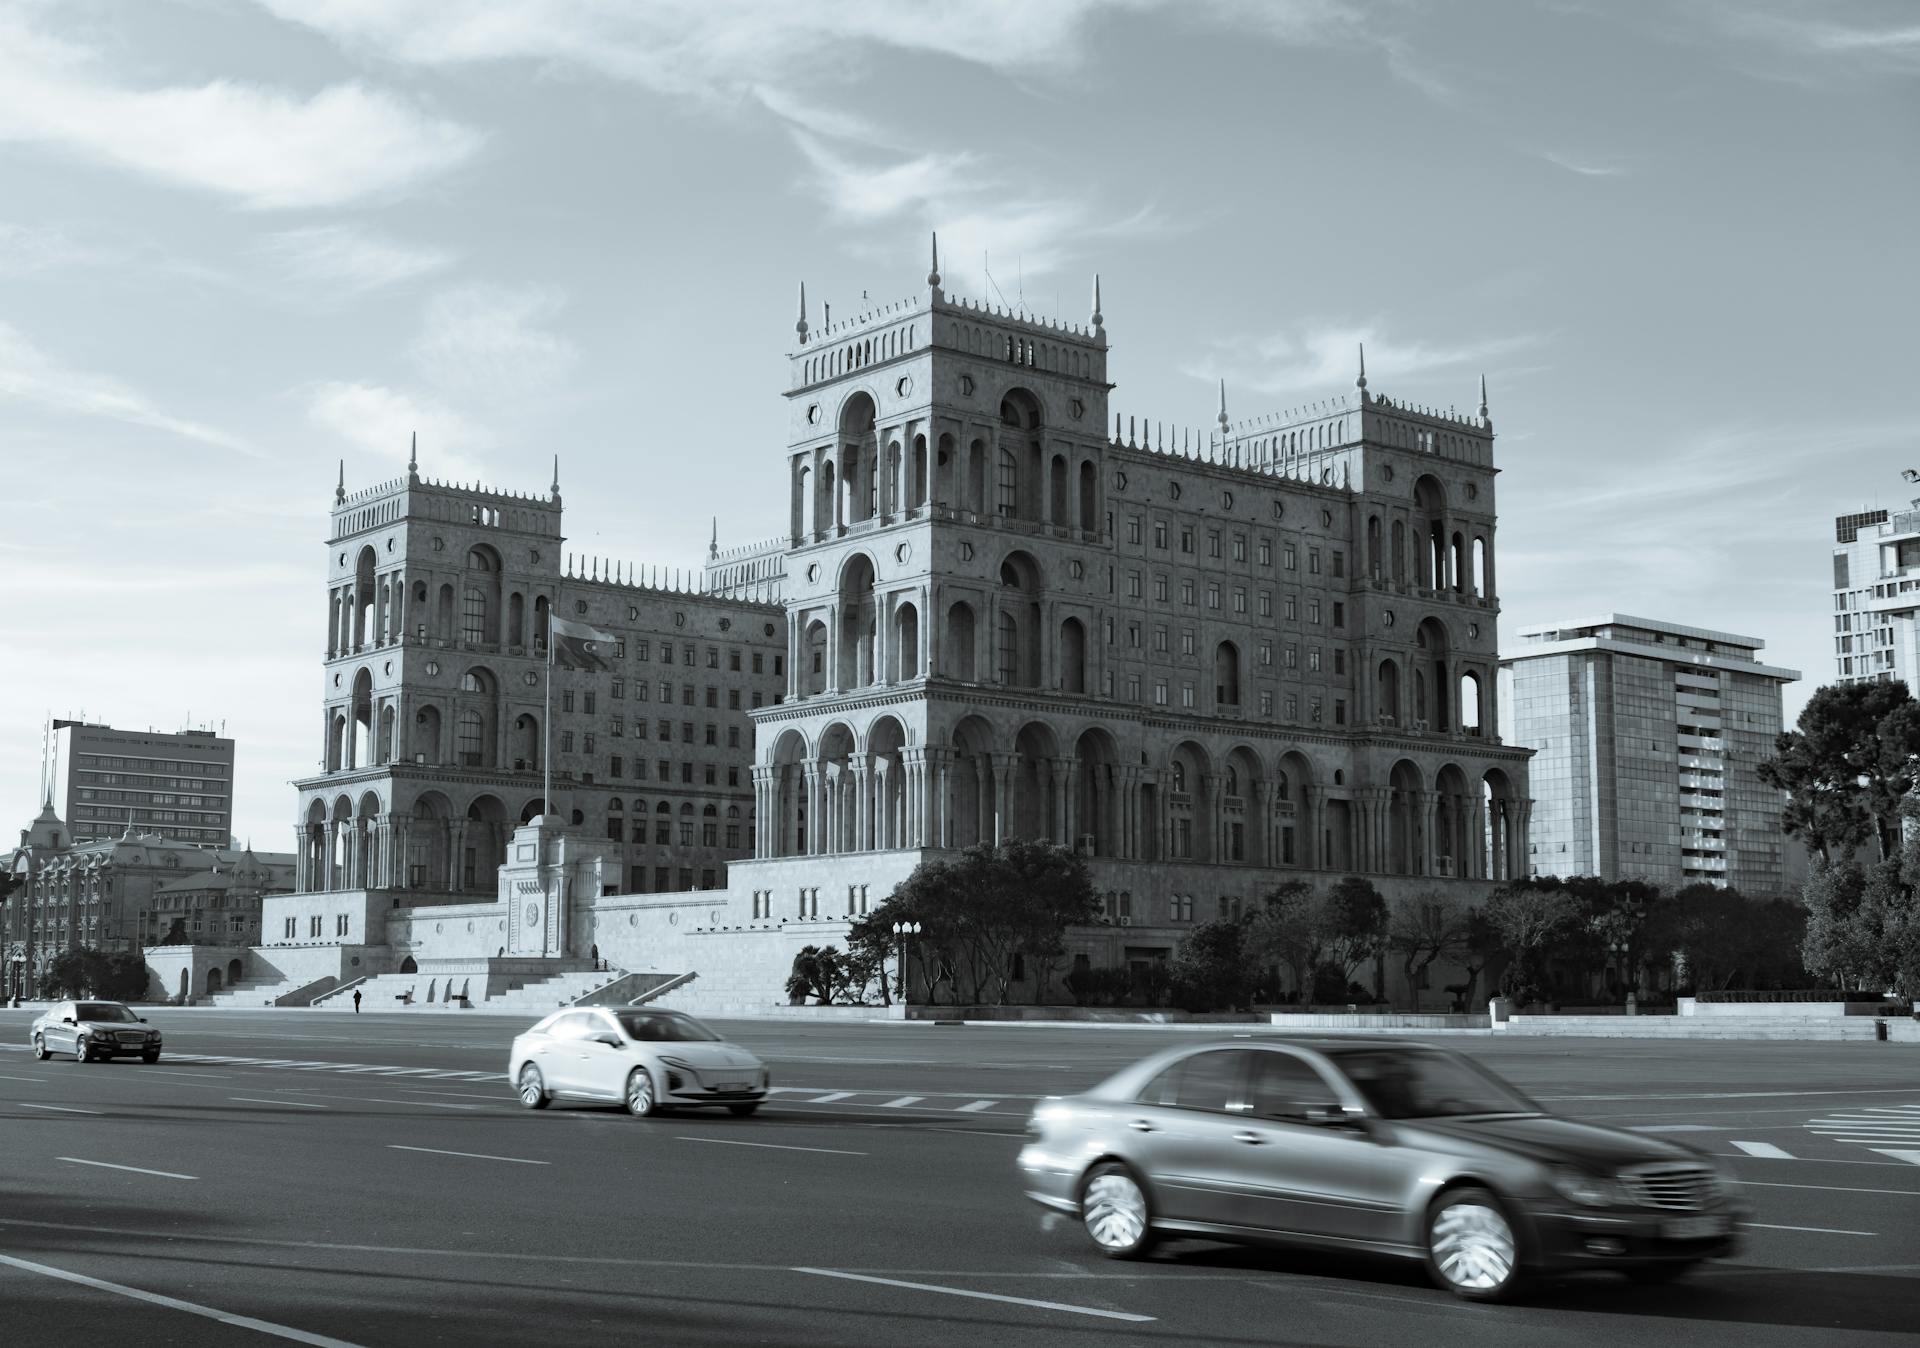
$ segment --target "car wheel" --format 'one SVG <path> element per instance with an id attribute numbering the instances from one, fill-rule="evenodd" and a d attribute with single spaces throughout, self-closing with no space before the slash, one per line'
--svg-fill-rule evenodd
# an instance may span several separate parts
<path id="1" fill-rule="evenodd" d="M 738 1117 L 752 1117 L 760 1107 L 760 1102 L 731 1103 L 727 1107 L 730 1113 Z"/>
<path id="2" fill-rule="evenodd" d="M 1132 1171 L 1122 1164 L 1109 1162 L 1094 1167 L 1083 1180 L 1080 1196 L 1080 1208 L 1084 1230 L 1100 1252 L 1110 1258 L 1126 1259 L 1144 1256 L 1154 1243 L 1149 1202 L 1145 1191 Z"/>
<path id="3" fill-rule="evenodd" d="M 1638 1266 L 1628 1270 L 1628 1276 L 1635 1285 L 1650 1286 L 1666 1285 L 1680 1281 L 1696 1269 L 1698 1261 L 1690 1260 Z"/>
<path id="4" fill-rule="evenodd" d="M 41 1036 L 35 1035 L 32 1040 L 32 1051 L 35 1059 L 43 1061 L 51 1056 Z"/>
<path id="5" fill-rule="evenodd" d="M 630 1074 L 627 1080 L 625 1092 L 625 1104 L 628 1112 L 635 1117 L 645 1117 L 654 1113 L 657 1108 L 654 1086 L 649 1073 L 645 1068 L 636 1068 Z"/>
<path id="6" fill-rule="evenodd" d="M 95 1060 L 92 1047 L 84 1043 L 78 1043 L 75 1048 L 75 1061 L 79 1063 L 91 1063 Z"/>
<path id="7" fill-rule="evenodd" d="M 161 1056 L 158 1051 L 143 1051 L 141 1056 L 144 1063 L 151 1065 L 159 1062 Z"/>
<path id="8" fill-rule="evenodd" d="M 1470 1301 L 1500 1301 L 1517 1294 L 1522 1278 L 1519 1239 L 1508 1216 L 1493 1193 L 1483 1188 L 1463 1188 L 1448 1192 L 1429 1210 L 1426 1263 L 1436 1284 Z"/>
<path id="9" fill-rule="evenodd" d="M 533 1063 L 526 1063 L 520 1070 L 516 1084 L 518 1100 L 527 1109 L 544 1109 L 550 1104 L 550 1098 L 545 1090 L 543 1077 L 539 1069 Z"/>

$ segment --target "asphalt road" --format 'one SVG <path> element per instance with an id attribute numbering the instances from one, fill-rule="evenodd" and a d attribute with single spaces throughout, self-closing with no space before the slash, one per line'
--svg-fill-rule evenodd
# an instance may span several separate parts
<path id="1" fill-rule="evenodd" d="M 1011 1164 L 1033 1098 L 1077 1089 L 1170 1040 L 1164 1030 L 722 1023 L 722 1031 L 770 1060 L 780 1092 L 756 1119 L 693 1112 L 641 1121 L 601 1108 L 518 1109 L 503 1077 L 507 1041 L 528 1022 L 475 1014 L 155 1010 L 168 1050 L 162 1064 L 35 1062 L 25 1050 L 26 1010 L 0 1013 L 0 1340 L 43 1347 L 123 1341 L 160 1344 L 544 1345 L 576 1340 L 686 1344 L 1200 1344 L 1645 1345 L 1920 1343 L 1920 1046 L 1450 1039 L 1566 1114 L 1666 1131 L 1730 1159 L 1756 1211 L 1744 1253 L 1675 1288 L 1641 1289 L 1609 1276 L 1550 1286 L 1519 1307 L 1470 1307 L 1430 1287 L 1415 1265 L 1181 1242 L 1134 1266 L 1099 1259 L 1076 1229 L 1022 1199 Z"/>

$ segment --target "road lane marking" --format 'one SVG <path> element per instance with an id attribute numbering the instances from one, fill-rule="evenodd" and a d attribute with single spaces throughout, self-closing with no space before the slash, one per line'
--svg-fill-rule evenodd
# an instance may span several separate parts
<path id="1" fill-rule="evenodd" d="M 1646 1125 L 1630 1126 L 1630 1131 L 1652 1134 L 1657 1133 L 1694 1132 L 1705 1131 L 1727 1131 L 1726 1127 L 1694 1124 L 1667 1124 L 1665 1125 Z"/>
<path id="2" fill-rule="evenodd" d="M 12 1075 L 0 1075 L 0 1079 L 20 1081 L 43 1082 L 48 1078 L 40 1077 L 14 1076 Z"/>
<path id="3" fill-rule="evenodd" d="M 908 1095 L 886 1102 L 879 1107 L 887 1108 L 903 1108 L 920 1102 L 925 1097 Z"/>
<path id="4" fill-rule="evenodd" d="M 1859 1236 L 1875 1236 L 1879 1233 L 1866 1231 L 1764 1223 L 1747 1221 L 1742 1223 L 1743 1227 L 1799 1232 Z"/>
<path id="5" fill-rule="evenodd" d="M 1776 1090 L 1756 1091 L 1630 1094 L 1590 1094 L 1553 1096 L 1537 1095 L 1532 1098 L 1544 1102 L 1584 1101 L 1589 1102 L 1664 1100 L 1706 1100 L 1768 1098 L 1823 1098 L 1852 1095 L 1913 1094 L 1913 1087 L 1901 1088 L 1857 1088 L 1826 1090 Z"/>
<path id="6" fill-rule="evenodd" d="M 193 1181 L 200 1178 L 196 1176 L 137 1167 L 70 1157 L 57 1157 L 60 1161 L 102 1168 L 106 1168 L 161 1177 Z"/>
<path id="7" fill-rule="evenodd" d="M 233 1078 L 231 1073 L 214 1073 L 198 1072 L 172 1069 L 155 1068 L 140 1075 L 144 1076 L 156 1075 L 169 1076 L 185 1076 L 225 1080 Z"/>
<path id="8" fill-rule="evenodd" d="M 221 1323 L 320 1348 L 358 1348 L 348 1341 L 332 1338 L 103 1280 L 74 1272 L 5 1255 L 0 1255 L 1 1264 L 147 1303 L 213 1320 Z"/>
<path id="9" fill-rule="evenodd" d="M 391 1103 L 410 1106 L 472 1111 L 485 1108 L 479 1105 L 465 1105 L 423 1100 L 403 1100 L 375 1097 L 342 1097 L 346 1098 L 357 1098 L 368 1102 Z"/>
<path id="10" fill-rule="evenodd" d="M 792 1271 L 799 1273 L 1007 1304 L 1011 1304 L 1134 1323 L 1152 1322 L 1156 1317 L 1043 1300 L 1005 1295 L 818 1268 L 796 1267 Z"/>
<path id="11" fill-rule="evenodd" d="M 819 1096 L 803 1103 L 818 1104 L 833 1102 L 850 1098 L 853 1092 L 839 1091 Z"/>
<path id="12" fill-rule="evenodd" d="M 260 1103 L 274 1105 L 284 1105 L 294 1107 L 325 1110 L 332 1107 L 314 1103 L 288 1100 L 277 1100 L 249 1097 L 228 1097 L 233 1101 L 239 1102 Z"/>
<path id="13" fill-rule="evenodd" d="M 992 1109 L 998 1100 L 975 1100 L 970 1103 L 957 1107 L 957 1112 L 979 1112 Z"/>
<path id="14" fill-rule="evenodd" d="M 549 1165 L 548 1161 L 455 1151 L 398 1144 L 389 1144 L 389 1149 L 438 1154 L 476 1159 L 483 1159 L 522 1164 Z"/>
<path id="15" fill-rule="evenodd" d="M 20 1108 L 91 1115 L 99 1115 L 103 1112 L 89 1109 L 23 1102 L 18 1102 Z"/>
<path id="16" fill-rule="evenodd" d="M 1792 1183 L 1739 1180 L 1737 1183 L 1744 1187 L 1783 1187 L 1793 1189 L 1817 1190 L 1823 1192 L 1848 1192 L 1880 1195 L 1920 1197 L 1920 1190 L 1895 1190 L 1871 1188 L 1799 1184 Z"/>
<path id="17" fill-rule="evenodd" d="M 1906 1149 L 1892 1149 L 1875 1147 L 1870 1149 L 1879 1153 L 1920 1166 L 1920 1150 Z"/>
<path id="18" fill-rule="evenodd" d="M 1731 1141 L 1730 1144 L 1749 1156 L 1770 1159 L 1794 1159 L 1790 1153 L 1775 1144 L 1763 1142 Z"/>
<path id="19" fill-rule="evenodd" d="M 680 1140 L 727 1145 L 827 1154 L 864 1156 L 869 1153 L 858 1151 L 748 1141 L 683 1135 L 676 1135 L 676 1140 Z"/>

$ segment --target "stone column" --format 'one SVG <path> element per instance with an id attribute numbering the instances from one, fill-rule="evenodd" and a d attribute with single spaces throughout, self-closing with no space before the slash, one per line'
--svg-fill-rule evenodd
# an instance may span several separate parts
<path id="1" fill-rule="evenodd" d="M 1137 860 L 1142 856 L 1141 835 L 1141 797 L 1140 768 L 1136 765 L 1127 765 L 1121 770 L 1123 799 L 1122 810 L 1122 825 L 1123 835 L 1120 841 L 1119 856 Z"/>
<path id="2" fill-rule="evenodd" d="M 800 787 L 804 811 L 804 849 L 800 849 L 800 855 L 822 855 L 824 796 L 820 765 L 810 762 L 800 765 Z M 796 817 L 796 832 L 802 828 L 801 821 Z"/>
<path id="3" fill-rule="evenodd" d="M 855 809 L 854 819 L 855 851 L 873 850 L 879 845 L 875 793 L 885 780 L 881 765 L 862 758 L 851 761 L 851 778 Z"/>
<path id="4" fill-rule="evenodd" d="M 1419 874 L 1430 876 L 1436 874 L 1436 861 L 1437 849 L 1435 845 L 1434 829 L 1439 793 L 1429 790 L 1419 792 L 1421 849 Z"/>
<path id="5" fill-rule="evenodd" d="M 449 822 L 448 888 L 450 892 L 466 893 L 464 867 L 468 821 L 462 817 Z"/>
<path id="6" fill-rule="evenodd" d="M 1298 865 L 1310 869 L 1320 869 L 1321 839 L 1319 833 L 1319 821 L 1323 797 L 1321 788 L 1303 782 L 1300 787 L 1301 803 L 1295 822 Z"/>
<path id="7" fill-rule="evenodd" d="M 1052 815 L 1056 840 L 1072 849 L 1076 841 L 1073 803 L 1073 759 L 1062 757 L 1045 759 L 1047 781 L 1052 795 Z"/>
<path id="8" fill-rule="evenodd" d="M 1018 754 L 1006 751 L 992 751 L 990 756 L 993 787 L 992 840 L 997 846 L 1011 837 L 1014 822 L 1011 817 L 1014 800 L 1012 786 L 1013 774 L 1018 762 Z"/>
<path id="9" fill-rule="evenodd" d="M 295 875 L 295 892 L 304 893 L 312 891 L 311 872 L 311 845 L 305 824 L 296 824 Z"/>
<path id="10" fill-rule="evenodd" d="M 1510 878 L 1523 878 L 1530 873 L 1527 853 L 1531 811 L 1534 803 L 1532 799 L 1521 799 L 1516 801 L 1517 811 L 1510 854 Z"/>

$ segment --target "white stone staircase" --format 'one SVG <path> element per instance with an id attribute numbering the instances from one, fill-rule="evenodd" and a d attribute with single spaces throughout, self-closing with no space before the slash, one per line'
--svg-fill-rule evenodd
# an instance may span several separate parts
<path id="1" fill-rule="evenodd" d="M 272 977 L 268 978 L 246 978 L 201 1001 L 205 1005 L 222 1008 L 273 1005 L 276 997 L 295 988 L 292 981 L 284 978 Z"/>
<path id="2" fill-rule="evenodd" d="M 523 1010 L 531 1014 L 539 1014 L 569 1005 L 601 988 L 626 977 L 626 970 L 589 970 L 564 973 L 514 988 L 486 1000 L 485 1009 L 492 1011 L 512 1011 Z"/>

